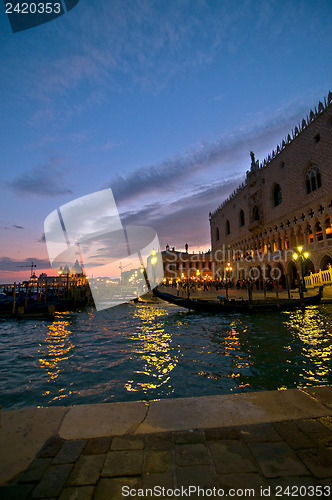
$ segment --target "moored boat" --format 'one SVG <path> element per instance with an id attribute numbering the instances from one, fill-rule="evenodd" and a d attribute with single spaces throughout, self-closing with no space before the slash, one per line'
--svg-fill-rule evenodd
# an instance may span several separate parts
<path id="1" fill-rule="evenodd" d="M 72 300 L 74 299 L 60 299 L 52 301 L 42 302 L 34 301 L 30 301 L 25 304 L 24 301 L 17 301 L 14 308 L 14 302 L 12 297 L 1 298 L 0 303 L 0 318 L 6 318 L 15 317 L 28 319 L 33 318 L 53 318 L 56 312 L 64 312 L 76 310 L 86 306 L 88 300 L 84 299 Z"/>
<path id="2" fill-rule="evenodd" d="M 279 311 L 291 310 L 304 308 L 307 306 L 318 304 L 322 296 L 322 287 L 320 287 L 318 294 L 297 299 L 263 300 L 258 300 L 228 299 L 220 296 L 220 300 L 193 299 L 182 297 L 178 297 L 168 293 L 159 291 L 157 287 L 153 291 L 154 295 L 159 298 L 175 305 L 199 312 L 204 312 L 216 314 L 239 312 L 249 313 Z"/>

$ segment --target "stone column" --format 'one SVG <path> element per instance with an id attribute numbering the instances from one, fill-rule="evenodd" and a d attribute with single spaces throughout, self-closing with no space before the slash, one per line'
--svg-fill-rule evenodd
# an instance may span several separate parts
<path id="1" fill-rule="evenodd" d="M 311 232 L 312 230 L 313 240 L 313 246 L 315 250 L 317 248 L 317 244 L 316 231 L 315 225 L 310 224 Z"/>
<path id="2" fill-rule="evenodd" d="M 326 231 L 326 219 L 321 220 L 323 221 L 320 220 L 320 223 L 322 230 L 323 239 L 324 243 L 324 247 L 327 247 L 328 245 Z"/>
<path id="3" fill-rule="evenodd" d="M 303 229 L 304 241 L 304 246 L 307 246 L 309 243 L 309 234 L 307 226 Z"/>
<path id="4" fill-rule="evenodd" d="M 280 231 L 280 247 L 282 248 L 280 248 L 283 252 L 285 249 L 285 232 L 284 229 L 281 233 Z"/>
<path id="5" fill-rule="evenodd" d="M 298 233 L 294 231 L 295 237 L 295 243 L 296 249 L 299 245 Z"/>

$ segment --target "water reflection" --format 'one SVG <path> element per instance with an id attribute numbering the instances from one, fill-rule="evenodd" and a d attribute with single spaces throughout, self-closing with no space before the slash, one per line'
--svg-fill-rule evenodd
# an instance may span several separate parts
<path id="1" fill-rule="evenodd" d="M 47 325 L 46 335 L 38 347 L 38 359 L 40 366 L 47 372 L 47 384 L 53 384 L 63 371 L 64 367 L 68 365 L 68 362 L 73 355 L 73 350 L 75 346 L 72 340 L 71 322 L 64 316 L 58 313 L 56 320 Z M 53 395 L 51 401 L 57 401 L 67 397 L 72 392 L 64 387 L 58 387 L 57 390 L 58 394 L 54 394 L 54 387 L 48 389 L 42 394 L 46 396 L 52 393 Z"/>
<path id="2" fill-rule="evenodd" d="M 304 311 L 296 311 L 289 313 L 285 325 L 289 330 L 293 336 L 301 341 L 301 355 L 304 357 L 303 368 L 299 376 L 313 382 L 318 380 L 327 382 L 331 369 L 330 363 L 332 352 L 332 345 L 331 324 L 326 316 L 322 314 L 322 311 L 317 307 L 308 308 Z M 315 362 L 313 369 L 312 362 Z"/>
<path id="3" fill-rule="evenodd" d="M 222 316 L 187 312 L 175 306 L 160 304 L 130 304 L 97 313 L 92 309 L 81 313 L 59 314 L 54 322 L 2 322 L 0 341 L 0 382 L 3 404 L 7 409 L 43 405 L 92 403 L 209 395 L 320 385 L 332 383 L 331 356 L 332 352 L 332 305 L 322 305 L 288 313 L 255 315 L 235 314 Z"/>
<path id="4" fill-rule="evenodd" d="M 209 374 L 201 372 L 199 374 L 209 378 L 220 378 L 227 379 L 228 387 L 230 392 L 235 391 L 242 391 L 251 386 L 247 379 L 247 375 L 250 371 L 252 362 L 250 350 L 247 341 L 248 323 L 238 315 L 235 318 L 231 316 L 221 319 L 218 330 L 212 335 L 211 340 L 214 346 L 214 354 L 220 356 L 220 362 L 214 363 L 214 368 L 221 366 L 219 373 L 214 372 Z"/>
<path id="5" fill-rule="evenodd" d="M 171 349 L 172 336 L 165 328 L 165 317 L 169 312 L 161 308 L 151 307 L 137 307 L 134 316 L 139 322 L 135 332 L 135 336 L 131 339 L 137 338 L 138 342 L 138 346 L 133 347 L 131 359 L 136 358 L 135 361 L 139 363 L 139 368 L 134 371 L 136 375 L 134 380 L 130 380 L 124 385 L 128 392 L 137 391 L 141 391 L 147 393 L 164 385 L 170 380 L 170 374 L 176 366 L 178 362 L 178 357 Z M 172 392 L 172 388 L 168 388 L 168 393 Z"/>
<path id="6" fill-rule="evenodd" d="M 314 306 L 305 310 L 269 315 L 242 315 L 232 316 L 212 320 L 211 327 L 214 330 L 210 340 L 214 345 L 214 361 L 212 369 L 208 371 L 200 371 L 199 375 L 212 379 L 224 378 L 227 383 L 228 391 L 259 390 L 272 390 L 316 384 L 331 383 L 331 361 L 332 348 L 331 317 L 322 307 Z M 216 371 L 220 365 L 222 370 Z"/>

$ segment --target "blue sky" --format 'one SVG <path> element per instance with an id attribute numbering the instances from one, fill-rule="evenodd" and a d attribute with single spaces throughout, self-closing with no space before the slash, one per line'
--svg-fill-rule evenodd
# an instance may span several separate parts
<path id="1" fill-rule="evenodd" d="M 41 26 L 13 34 L 3 8 L 0 12 L 1 69 L 0 88 L 1 101 L 0 198 L 0 281 L 5 282 L 24 278 L 30 272 L 19 267 L 33 260 L 37 265 L 37 273 L 48 267 L 48 257 L 43 235 L 43 223 L 48 214 L 61 205 L 79 197 L 111 186 L 124 224 L 148 225 L 156 229 L 163 248 L 167 243 L 180 249 L 189 243 L 189 250 L 210 248 L 208 215 L 241 183 L 250 164 L 250 150 L 262 160 L 331 89 L 332 5 L 331 1 L 294 1 L 151 0 L 80 0 L 79 4 L 65 15 Z"/>

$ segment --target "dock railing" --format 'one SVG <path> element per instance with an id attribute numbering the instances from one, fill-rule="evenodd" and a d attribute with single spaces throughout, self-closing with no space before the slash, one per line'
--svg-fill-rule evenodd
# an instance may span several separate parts
<path id="1" fill-rule="evenodd" d="M 323 285 L 331 285 L 332 283 L 332 269 L 330 265 L 329 265 L 327 270 L 320 270 L 316 273 L 311 272 L 309 276 L 305 276 L 304 279 L 306 288 L 312 288 L 317 287 Z"/>

